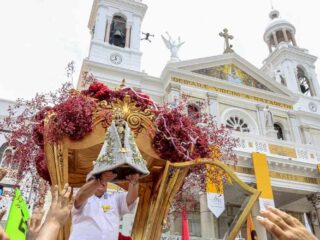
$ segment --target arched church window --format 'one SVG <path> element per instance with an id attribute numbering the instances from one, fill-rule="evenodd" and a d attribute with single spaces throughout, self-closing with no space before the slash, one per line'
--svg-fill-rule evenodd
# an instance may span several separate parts
<path id="1" fill-rule="evenodd" d="M 199 106 L 197 104 L 191 103 L 190 105 L 189 103 L 187 107 L 188 115 L 194 122 L 198 122 L 200 118 L 201 111 Z"/>
<path id="2" fill-rule="evenodd" d="M 300 67 L 297 67 L 297 76 L 300 89 L 303 94 L 309 96 L 313 96 L 312 88 L 310 80 L 307 77 L 304 70 Z"/>
<path id="3" fill-rule="evenodd" d="M 111 30 L 109 42 L 112 46 L 113 45 L 124 48 L 125 47 L 126 37 L 126 20 L 125 18 L 121 16 L 115 15 L 112 20 L 111 26 Z"/>
<path id="4" fill-rule="evenodd" d="M 284 136 L 282 126 L 281 128 L 280 124 L 276 123 L 274 125 L 274 129 L 277 133 L 277 139 L 282 140 L 284 140 Z"/>
<path id="5" fill-rule="evenodd" d="M 247 123 L 241 118 L 237 116 L 232 116 L 227 119 L 226 122 L 226 127 L 235 131 L 250 133 L 250 129 Z"/>
<path id="6" fill-rule="evenodd" d="M 12 152 L 11 148 L 9 148 L 7 143 L 5 143 L 1 146 L 0 151 L 0 158 L 1 156 L 0 163 L 0 167 L 5 168 L 9 168 L 10 166 L 10 159 L 9 157 Z"/>

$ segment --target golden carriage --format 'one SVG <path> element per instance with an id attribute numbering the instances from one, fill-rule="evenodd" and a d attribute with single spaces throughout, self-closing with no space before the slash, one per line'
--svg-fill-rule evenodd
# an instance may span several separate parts
<path id="1" fill-rule="evenodd" d="M 135 102 L 128 95 L 122 100 L 118 100 L 109 105 L 105 100 L 98 103 L 98 108 L 94 111 L 93 131 L 79 141 L 73 141 L 66 137 L 62 141 L 57 144 L 45 144 L 45 152 L 51 180 L 52 184 L 57 184 L 60 190 L 64 184 L 68 182 L 73 187 L 79 187 L 83 185 L 87 174 L 92 168 L 92 162 L 95 161 L 103 143 L 106 131 L 111 122 L 110 114 L 116 109 L 121 109 L 125 119 L 135 134 L 135 140 L 144 158 L 147 162 L 148 168 L 151 174 L 140 181 L 139 202 L 132 231 L 132 236 L 134 240 L 159 240 L 161 236 L 163 225 L 169 210 L 171 202 L 182 184 L 187 174 L 190 167 L 200 164 L 208 164 L 213 165 L 223 170 L 229 175 L 233 182 L 236 182 L 250 197 L 245 207 L 241 213 L 237 218 L 229 232 L 227 239 L 234 239 L 245 221 L 259 195 L 258 191 L 242 182 L 230 168 L 219 161 L 215 161 L 211 159 L 201 159 L 180 163 L 173 163 L 160 158 L 156 153 L 152 147 L 149 130 L 154 128 L 154 116 L 149 109 L 142 111 L 137 107 Z M 59 239 L 68 239 L 70 231 L 70 220 L 60 233 Z M 50 123 L 46 123 L 46 127 L 50 127 Z M 126 184 L 122 184 L 121 187 L 126 188 Z"/>

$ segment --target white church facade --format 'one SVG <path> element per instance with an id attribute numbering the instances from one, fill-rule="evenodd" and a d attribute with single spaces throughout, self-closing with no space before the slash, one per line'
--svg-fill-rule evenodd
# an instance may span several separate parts
<path id="1" fill-rule="evenodd" d="M 247 183 L 256 185 L 256 178 L 253 165 L 252 152 L 258 152 L 265 154 L 267 159 L 273 195 L 274 206 L 291 213 L 302 221 L 320 238 L 319 220 L 320 216 L 320 177 L 318 166 L 320 159 L 320 88 L 315 69 L 316 58 L 298 45 L 295 38 L 296 30 L 293 24 L 279 17 L 279 11 L 273 10 L 270 14 L 270 22 L 263 37 L 269 50 L 269 54 L 263 63 L 263 67 L 259 69 L 227 47 L 225 53 L 221 55 L 183 61 L 177 59 L 178 46 L 168 42 L 173 57 L 164 68 L 160 77 L 150 76 L 141 71 L 140 64 L 142 55 L 140 50 L 141 26 L 147 6 L 139 0 L 95 0 L 92 9 L 88 26 L 92 33 L 89 55 L 83 62 L 81 71 L 93 74 L 98 80 L 111 87 L 118 87 L 124 77 L 128 86 L 140 89 L 151 96 L 157 102 L 161 103 L 178 101 L 184 93 L 189 96 L 189 100 L 195 105 L 202 102 L 209 102 L 207 111 L 215 116 L 218 123 L 234 130 L 233 135 L 241 140 L 236 150 L 239 160 L 235 169 L 239 177 Z M 222 238 L 219 228 L 223 225 L 223 221 L 215 219 L 209 211 L 202 206 L 198 214 L 189 214 L 192 236 L 198 239 L 217 239 Z M 259 239 L 268 239 L 267 233 L 256 224 Z M 170 234 L 179 236 L 179 227 L 173 227 Z M 80 89 L 82 79 L 80 77 L 78 86 Z"/>

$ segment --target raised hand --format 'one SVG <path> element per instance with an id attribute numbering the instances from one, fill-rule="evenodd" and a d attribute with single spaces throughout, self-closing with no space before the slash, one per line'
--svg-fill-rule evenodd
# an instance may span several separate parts
<path id="1" fill-rule="evenodd" d="M 59 230 L 63 227 L 67 220 L 71 210 L 73 204 L 73 200 L 70 200 L 71 192 L 71 187 L 66 183 L 63 189 L 59 195 L 58 190 L 57 184 L 52 190 L 52 202 L 44 224 L 43 225 L 37 238 L 37 240 L 56 240 L 58 236 Z"/>
<path id="2" fill-rule="evenodd" d="M 43 209 L 42 208 L 38 208 L 36 209 L 35 209 L 31 217 L 28 221 L 28 225 L 27 240 L 36 240 L 39 233 L 41 229 L 41 223 L 44 213 Z"/>
<path id="3" fill-rule="evenodd" d="M 272 207 L 270 207 L 266 210 L 259 211 L 263 217 L 258 216 L 257 219 L 276 239 L 281 240 L 318 240 L 313 234 L 309 232 L 301 222 L 295 218 L 280 210 Z"/>
<path id="4" fill-rule="evenodd" d="M 7 170 L 2 168 L 0 168 L 0 181 L 6 176 L 7 172 Z"/>
<path id="5" fill-rule="evenodd" d="M 136 185 L 139 181 L 139 177 L 141 176 L 137 173 L 138 174 L 131 174 L 127 176 L 126 175 L 126 179 L 129 180 L 127 181 L 133 185 Z"/>
<path id="6" fill-rule="evenodd" d="M 129 184 L 128 189 L 128 193 L 126 199 L 128 207 L 129 206 L 133 203 L 134 203 L 137 198 L 138 198 L 139 182 L 139 174 L 131 174 L 127 176 L 126 177 L 127 181 L 128 179 Z"/>
<path id="7" fill-rule="evenodd" d="M 68 184 L 65 184 L 63 189 L 59 196 L 57 184 L 53 189 L 52 192 L 52 201 L 51 206 L 47 215 L 46 222 L 49 221 L 54 222 L 58 224 L 59 224 L 61 228 L 65 223 L 67 220 L 71 210 L 73 203 L 72 199 L 71 201 L 70 199 L 71 191 L 71 186 L 70 188 Z"/>
<path id="8" fill-rule="evenodd" d="M 1 210 L 0 213 L 0 220 L 2 220 L 2 219 L 6 213 L 7 212 L 6 208 L 5 208 Z M 0 240 L 1 240 L 1 239 L 0 238 Z"/>
<path id="9" fill-rule="evenodd" d="M 1 226 L 0 227 L 0 240 L 10 240 L 8 236 L 5 232 Z"/>

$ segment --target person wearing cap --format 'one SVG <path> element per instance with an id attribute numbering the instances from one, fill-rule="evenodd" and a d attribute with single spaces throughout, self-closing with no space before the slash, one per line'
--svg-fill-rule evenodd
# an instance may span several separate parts
<path id="1" fill-rule="evenodd" d="M 128 186 L 128 192 L 114 193 L 113 194 L 107 193 L 107 184 L 116 178 L 117 175 L 110 171 L 102 172 L 99 177 L 95 177 L 89 173 L 87 181 L 76 194 L 73 208 L 71 212 L 72 216 L 72 226 L 69 240 L 90 240 L 94 239 L 109 240 L 117 240 L 119 235 L 119 228 L 120 220 L 123 215 L 131 212 L 135 207 L 138 196 L 139 182 L 139 174 L 131 174 L 126 177 L 129 183 Z"/>
<path id="2" fill-rule="evenodd" d="M 135 142 L 134 135 L 120 112 L 115 114 L 115 118 L 106 132 L 105 141 L 95 162 L 92 170 L 88 175 L 85 183 L 80 189 L 75 197 L 74 206 L 72 210 L 72 224 L 70 240 L 90 240 L 94 239 L 109 240 L 117 240 L 119 233 L 119 226 L 121 217 L 125 214 L 129 213 L 135 208 L 135 204 L 138 197 L 139 179 L 149 174 L 146 164 Z M 128 181 L 128 192 L 116 193 L 111 194 L 107 192 L 107 186 L 109 182 L 120 182 L 123 181 Z"/>

